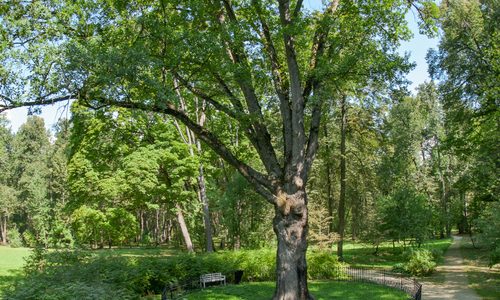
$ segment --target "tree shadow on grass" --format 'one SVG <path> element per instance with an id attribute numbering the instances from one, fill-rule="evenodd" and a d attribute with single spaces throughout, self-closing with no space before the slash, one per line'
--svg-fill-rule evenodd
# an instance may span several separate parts
<path id="1" fill-rule="evenodd" d="M 396 263 L 400 262 L 401 260 L 402 249 L 400 248 L 392 249 L 392 247 L 380 247 L 376 254 L 373 248 L 366 248 L 348 249 L 344 250 L 344 260 L 348 263 L 352 265 L 360 266 L 379 267 L 391 267 Z"/>
<path id="2" fill-rule="evenodd" d="M 469 281 L 472 285 L 476 291 L 483 299 L 488 300 L 500 299 L 500 286 L 498 283 L 500 279 L 500 271 L 494 269 L 482 268 L 474 268 L 469 267 L 468 274 Z"/>
<path id="3" fill-rule="evenodd" d="M 13 286 L 14 283 L 24 277 L 23 274 L 22 270 L 8 270 L 6 275 L 0 275 L 0 299 L 3 293 L 3 290 L 7 289 Z"/>

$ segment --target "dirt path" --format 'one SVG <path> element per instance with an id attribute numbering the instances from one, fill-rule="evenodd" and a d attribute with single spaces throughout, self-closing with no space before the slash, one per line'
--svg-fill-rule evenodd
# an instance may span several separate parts
<path id="1" fill-rule="evenodd" d="M 422 300 L 435 299 L 444 299 L 467 300 L 483 300 L 473 289 L 468 286 L 467 268 L 463 265 L 463 261 L 459 249 L 459 242 L 462 237 L 457 236 L 453 236 L 453 242 L 445 254 L 443 264 L 441 267 L 445 274 L 445 281 L 443 286 L 435 285 L 424 283 L 422 293 L 423 291 Z"/>

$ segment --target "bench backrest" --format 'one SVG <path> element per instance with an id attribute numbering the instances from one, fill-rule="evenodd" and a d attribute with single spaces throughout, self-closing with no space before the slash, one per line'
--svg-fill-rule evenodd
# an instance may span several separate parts
<path id="1" fill-rule="evenodd" d="M 201 279 L 204 280 L 210 280 L 217 279 L 221 279 L 222 277 L 221 273 L 210 273 L 212 274 L 207 274 L 201 275 Z"/>

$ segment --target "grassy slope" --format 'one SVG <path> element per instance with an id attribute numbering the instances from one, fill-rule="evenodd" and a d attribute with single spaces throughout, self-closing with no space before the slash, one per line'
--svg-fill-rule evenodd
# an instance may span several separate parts
<path id="1" fill-rule="evenodd" d="M 25 261 L 23 258 L 29 255 L 29 248 L 11 248 L 7 246 L 0 246 L 0 289 L 4 287 L 10 286 L 13 281 L 17 278 L 22 276 L 21 271 Z"/>
<path id="2" fill-rule="evenodd" d="M 500 265 L 497 265 L 491 268 L 488 267 L 488 260 L 487 253 L 481 249 L 474 249 L 469 237 L 464 237 L 460 243 L 460 250 L 464 263 L 468 268 L 469 283 L 484 300 L 491 300 L 500 299 Z"/>
<path id="3" fill-rule="evenodd" d="M 395 290 L 391 288 L 370 284 L 366 284 L 351 282 L 321 281 L 315 281 L 308 284 L 310 291 L 318 300 L 335 299 L 349 300 L 360 299 L 368 299 L 373 300 L 384 299 L 391 300 L 408 299 L 408 295 L 401 291 Z M 241 299 L 248 300 L 258 300 L 270 298 L 274 292 L 275 286 L 275 282 L 264 282 L 260 283 L 250 283 L 203 290 L 189 295 L 186 298 L 190 300 L 198 299 L 213 300 L 237 300 Z"/>

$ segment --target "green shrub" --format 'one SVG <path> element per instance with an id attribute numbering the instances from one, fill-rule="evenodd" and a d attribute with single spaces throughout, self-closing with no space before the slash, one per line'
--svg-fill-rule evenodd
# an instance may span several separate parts
<path id="1" fill-rule="evenodd" d="M 45 255 L 46 251 L 44 248 L 40 247 L 36 247 L 31 249 L 31 253 L 25 258 L 24 257 L 25 263 L 25 264 L 23 268 L 25 274 L 28 275 L 36 274 L 41 272 L 45 270 L 46 262 Z"/>
<path id="2" fill-rule="evenodd" d="M 6 299 L 139 299 L 148 294 L 160 294 L 166 284 L 208 273 L 220 272 L 228 276 L 228 280 L 232 279 L 235 270 L 240 269 L 244 270 L 243 280 L 252 281 L 274 281 L 276 264 L 276 249 L 270 249 L 230 251 L 226 252 L 200 255 L 187 254 L 171 257 L 150 256 L 146 257 L 129 257 L 111 256 L 103 258 L 89 255 L 85 252 L 65 250 L 47 251 L 42 247 L 32 249 L 32 253 L 26 260 L 25 272 L 26 276 L 4 293 Z M 335 256 L 327 252 L 312 253 L 308 251 L 307 255 L 309 271 L 314 271 L 315 279 L 337 278 L 338 269 L 334 267 L 340 264 Z M 90 288 L 95 286 L 95 292 Z"/>
<path id="3" fill-rule="evenodd" d="M 7 239 L 9 242 L 10 247 L 15 248 L 21 247 L 22 245 L 21 235 L 20 234 L 17 228 L 13 227 L 15 228 L 10 229 L 7 234 Z"/>
<path id="4" fill-rule="evenodd" d="M 23 237 L 26 245 L 29 247 L 36 247 L 38 243 L 36 240 L 35 236 L 31 233 L 27 231 L 24 231 L 23 233 Z"/>
<path id="5" fill-rule="evenodd" d="M 343 265 L 342 263 L 338 261 L 338 256 L 334 255 L 327 251 L 323 252 L 308 253 L 307 259 L 308 267 L 308 279 L 335 279 L 340 277 L 341 271 L 339 267 Z"/>
<path id="6" fill-rule="evenodd" d="M 409 248 L 403 254 L 404 262 L 393 265 L 393 271 L 406 273 L 406 274 L 414 276 L 427 276 L 432 274 L 435 270 L 436 264 L 435 260 L 437 260 L 441 254 L 441 251 L 433 251 L 423 248 L 419 249 Z"/>

